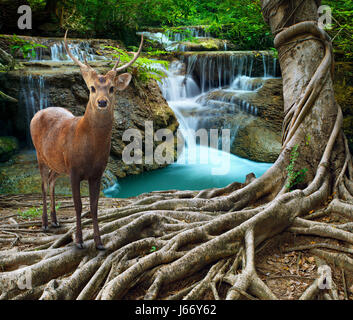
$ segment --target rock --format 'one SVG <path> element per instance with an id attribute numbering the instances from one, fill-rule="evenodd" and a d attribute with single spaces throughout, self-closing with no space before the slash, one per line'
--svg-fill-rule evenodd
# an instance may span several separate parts
<path id="1" fill-rule="evenodd" d="M 253 78 L 250 85 L 255 87 L 263 85 L 255 91 L 242 92 L 223 90 L 214 90 L 199 98 L 198 102 L 203 103 L 205 110 L 199 112 L 198 116 L 202 115 L 203 121 L 202 125 L 208 128 L 231 128 L 231 143 L 230 152 L 236 155 L 253 161 L 262 162 L 274 162 L 277 158 L 281 149 L 281 132 L 283 117 L 282 79 L 259 79 Z"/>
<path id="2" fill-rule="evenodd" d="M 138 129 L 141 133 L 143 138 L 142 142 L 144 146 L 145 126 L 145 121 L 152 121 L 155 133 L 158 129 L 165 128 L 171 130 L 175 135 L 179 125 L 175 117 L 174 113 L 170 108 L 161 94 L 160 89 L 155 81 L 151 81 L 146 84 L 143 84 L 137 89 L 133 83 L 124 91 L 120 95 L 118 99 L 118 105 L 115 111 L 115 124 L 113 128 L 112 138 L 111 157 L 108 167 L 117 177 L 121 178 L 133 174 L 138 174 L 143 172 L 157 169 L 166 166 L 155 163 L 150 165 L 144 163 L 140 165 L 127 165 L 121 160 L 123 149 L 131 142 L 125 142 L 121 140 L 124 131 L 128 129 Z M 154 142 L 154 148 L 160 143 Z M 176 157 L 176 153 L 173 155 Z"/>
<path id="3" fill-rule="evenodd" d="M 283 87 L 281 78 L 269 78 L 264 80 L 263 86 L 256 90 L 257 91 L 246 92 L 236 95 L 240 102 L 244 101 L 248 103 L 252 106 L 257 108 L 259 113 L 256 115 L 266 121 L 268 128 L 280 135 L 281 135 L 282 123 L 284 118 L 283 107 Z"/>
<path id="4" fill-rule="evenodd" d="M 233 50 L 235 49 L 235 45 L 230 42 L 231 41 L 212 38 L 198 38 L 192 41 L 182 42 L 179 43 L 178 48 L 183 51 L 218 51 Z"/>
<path id="5" fill-rule="evenodd" d="M 2 66 L 1 68 L 0 66 L 0 70 L 9 70 L 15 65 L 15 61 L 13 57 L 8 53 L 2 49 L 0 47 L 0 63 Z"/>
<path id="6" fill-rule="evenodd" d="M 276 132 L 269 129 L 266 122 L 259 118 L 252 119 L 254 120 L 245 126 L 238 129 L 237 135 L 231 147 L 231 153 L 247 159 L 259 162 L 266 162 L 271 163 L 276 161 L 280 153 L 281 147 L 281 136 Z"/>
<path id="7" fill-rule="evenodd" d="M 6 137 L 0 137 L 0 162 L 5 162 L 9 160 L 13 154 L 15 154 L 19 149 L 19 144 L 16 138 L 14 137 L 8 136 Z"/>
<path id="8" fill-rule="evenodd" d="M 231 152 L 241 157 L 260 162 L 274 162 L 278 157 L 280 153 L 282 140 L 281 136 L 282 124 L 284 116 L 283 111 L 282 79 L 267 79 L 261 88 L 252 92 L 242 94 L 238 96 L 241 101 L 245 101 L 258 110 L 257 117 L 251 123 L 244 127 L 240 127 L 236 137 L 231 148 Z"/>

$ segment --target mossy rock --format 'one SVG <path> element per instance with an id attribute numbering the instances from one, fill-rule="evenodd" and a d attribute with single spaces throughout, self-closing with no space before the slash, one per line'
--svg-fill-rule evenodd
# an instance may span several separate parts
<path id="1" fill-rule="evenodd" d="M 180 46 L 184 46 L 185 51 L 224 51 L 225 45 L 227 46 L 228 50 L 233 50 L 236 48 L 235 47 L 230 41 L 213 38 L 200 38 L 192 41 L 180 42 Z"/>
<path id="2" fill-rule="evenodd" d="M 6 137 L 0 137 L 0 162 L 4 162 L 8 161 L 11 157 L 13 155 L 19 150 L 19 145 L 18 140 L 14 137 L 8 136 L 4 136 Z"/>

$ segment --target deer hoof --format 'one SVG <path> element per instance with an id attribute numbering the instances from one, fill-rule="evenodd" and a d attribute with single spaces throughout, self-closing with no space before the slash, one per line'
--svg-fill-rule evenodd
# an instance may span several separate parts
<path id="1" fill-rule="evenodd" d="M 57 223 L 53 223 L 50 225 L 54 228 L 59 228 L 60 226 L 60 224 L 56 222 Z"/>
<path id="2" fill-rule="evenodd" d="M 82 243 L 76 243 L 76 247 L 81 250 L 84 249 L 84 244 Z"/>
<path id="3" fill-rule="evenodd" d="M 42 229 L 43 232 L 49 232 L 49 230 L 48 226 L 43 226 Z"/>
<path id="4" fill-rule="evenodd" d="M 104 251 L 105 249 L 106 248 L 102 245 L 97 245 L 96 248 L 97 250 Z"/>

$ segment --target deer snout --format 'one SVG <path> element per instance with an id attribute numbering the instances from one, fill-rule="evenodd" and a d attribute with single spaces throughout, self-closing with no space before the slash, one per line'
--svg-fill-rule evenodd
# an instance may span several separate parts
<path id="1" fill-rule="evenodd" d="M 105 100 L 99 100 L 98 102 L 98 106 L 101 108 L 103 108 L 107 107 L 107 101 Z"/>

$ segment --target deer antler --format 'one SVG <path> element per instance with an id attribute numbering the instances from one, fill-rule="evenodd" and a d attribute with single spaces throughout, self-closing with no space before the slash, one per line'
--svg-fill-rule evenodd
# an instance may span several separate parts
<path id="1" fill-rule="evenodd" d="M 112 70 L 115 71 L 115 70 L 120 62 L 121 58 L 120 57 L 120 55 L 115 65 Z"/>
<path id="2" fill-rule="evenodd" d="M 141 42 L 138 51 L 136 53 L 132 53 L 134 54 L 134 57 L 131 61 L 124 65 L 118 68 L 117 67 L 120 61 L 120 56 L 118 61 L 113 68 L 112 71 L 117 72 L 119 72 L 125 69 L 126 69 L 134 63 L 138 58 L 142 50 L 143 42 L 143 33 L 141 36 Z"/>
<path id="3" fill-rule="evenodd" d="M 67 41 L 67 37 L 68 31 L 67 29 L 65 34 L 64 41 L 64 42 L 66 50 L 71 59 L 78 65 L 81 67 L 79 68 L 91 68 L 88 64 L 85 57 L 84 56 L 85 62 L 87 64 L 84 64 L 80 61 L 72 54 L 70 50 Z"/>

